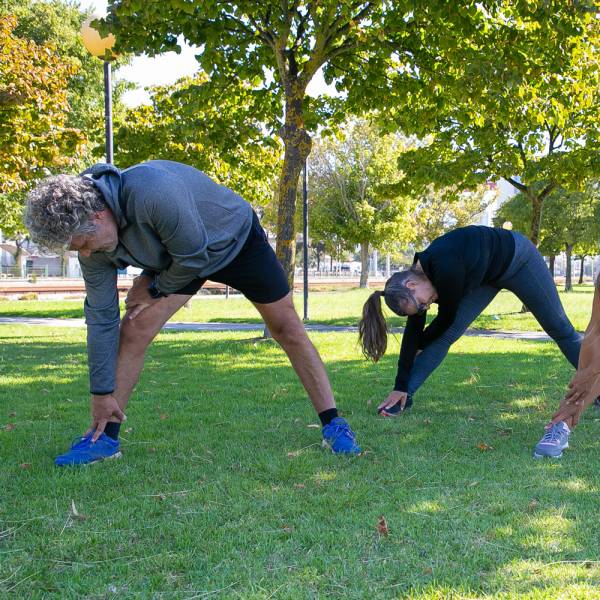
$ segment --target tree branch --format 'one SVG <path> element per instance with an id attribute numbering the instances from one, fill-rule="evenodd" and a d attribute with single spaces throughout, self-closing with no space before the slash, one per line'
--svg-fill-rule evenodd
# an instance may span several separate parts
<path id="1" fill-rule="evenodd" d="M 360 21 L 366 17 L 374 9 L 374 3 L 368 2 L 359 12 L 350 19 L 346 19 L 344 24 L 344 19 L 338 18 L 329 31 L 333 29 L 333 33 L 327 37 L 326 44 L 333 40 L 338 39 L 342 36 L 347 34 L 350 29 L 350 23 L 353 21 Z M 357 3 L 353 8 L 359 8 L 362 3 Z"/>
<path id="2" fill-rule="evenodd" d="M 522 141 L 518 140 L 520 141 L 517 142 L 519 151 L 523 166 L 523 170 L 525 170 L 527 166 L 527 159 L 523 146 Z"/>
<path id="3" fill-rule="evenodd" d="M 526 193 L 528 188 L 527 186 L 519 182 L 513 178 L 511 177 L 507 177 L 506 180 L 517 189 L 523 193 Z"/>
<path id="4" fill-rule="evenodd" d="M 265 42 L 270 47 L 274 49 L 275 45 L 275 39 L 272 33 L 260 27 L 257 21 L 250 15 L 248 15 L 248 18 L 253 27 L 258 31 L 260 36 Z"/>
<path id="5" fill-rule="evenodd" d="M 544 200 L 554 189 L 556 187 L 556 183 L 554 182 L 550 182 L 542 191 L 538 196 L 540 200 Z"/>

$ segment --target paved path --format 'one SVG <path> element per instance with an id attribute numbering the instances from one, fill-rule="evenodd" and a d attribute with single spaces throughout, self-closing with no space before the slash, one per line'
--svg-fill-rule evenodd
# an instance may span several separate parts
<path id="1" fill-rule="evenodd" d="M 168 322 L 163 329 L 181 331 L 262 331 L 264 326 L 262 323 L 232 323 L 212 322 L 208 323 L 190 322 Z M 84 319 L 67 318 L 63 319 L 49 318 L 11 317 L 0 317 L 0 324 L 21 324 L 56 327 L 73 327 L 78 328 L 85 327 Z M 527 331 L 515 332 L 469 329 L 465 335 L 506 339 L 541 340 L 550 340 L 549 336 L 542 332 L 533 332 Z M 357 332 L 357 326 L 337 326 L 307 323 L 305 326 L 308 331 L 327 332 Z M 392 328 L 393 333 L 402 333 L 405 328 Z"/>

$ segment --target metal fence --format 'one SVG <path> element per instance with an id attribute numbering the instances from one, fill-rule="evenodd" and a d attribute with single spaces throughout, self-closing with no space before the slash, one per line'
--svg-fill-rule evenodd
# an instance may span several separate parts
<path id="1" fill-rule="evenodd" d="M 49 277 L 49 266 L 35 267 L 25 266 L 21 267 L 17 266 L 4 266 L 3 264 L 0 268 L 0 276 L 7 278 L 28 278 L 33 276 L 38 277 Z"/>

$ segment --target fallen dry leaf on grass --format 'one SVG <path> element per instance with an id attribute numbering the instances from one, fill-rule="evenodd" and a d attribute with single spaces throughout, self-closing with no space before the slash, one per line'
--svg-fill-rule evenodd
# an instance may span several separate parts
<path id="1" fill-rule="evenodd" d="M 387 522 L 384 516 L 383 515 L 379 517 L 379 518 L 377 526 L 377 530 L 380 535 L 383 536 L 387 537 L 389 534 L 389 530 Z"/>
<path id="2" fill-rule="evenodd" d="M 295 483 L 294 486 L 294 488 L 298 489 L 302 489 L 305 488 L 305 484 L 301 483 Z"/>
<path id="3" fill-rule="evenodd" d="M 13 423 L 9 423 L 5 426 L 5 430 L 8 431 L 13 431 L 16 427 L 17 426 Z"/>
<path id="4" fill-rule="evenodd" d="M 27 470 L 25 469 L 30 469 L 32 465 L 31 463 L 22 463 L 18 466 L 22 469 Z"/>
<path id="5" fill-rule="evenodd" d="M 159 419 L 162 420 L 166 420 L 170 417 L 168 415 L 164 414 L 160 414 Z"/>
<path id="6" fill-rule="evenodd" d="M 528 504 L 528 508 L 527 506 L 529 512 L 532 512 L 536 511 L 539 505 L 539 503 L 536 499 L 532 499 Z"/>
<path id="7" fill-rule="evenodd" d="M 483 442 L 482 442 L 478 444 L 477 448 L 482 452 L 494 450 L 494 447 Z"/>

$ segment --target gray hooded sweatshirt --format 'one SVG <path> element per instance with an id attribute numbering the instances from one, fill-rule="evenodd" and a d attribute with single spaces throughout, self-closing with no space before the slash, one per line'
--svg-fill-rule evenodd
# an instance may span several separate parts
<path id="1" fill-rule="evenodd" d="M 248 236 L 252 222 L 252 208 L 246 201 L 229 189 L 216 183 L 197 169 L 180 163 L 156 159 L 121 171 L 112 165 L 96 164 L 81 175 L 91 178 L 117 221 L 119 244 L 113 252 L 95 252 L 88 257 L 78 256 L 87 292 L 84 308 L 86 320 L 90 387 L 92 394 L 106 394 L 114 392 L 120 321 L 116 271 L 129 265 L 157 272 L 156 283 L 158 289 L 167 294 L 176 292 L 197 278 L 205 278 L 226 266 L 238 255 Z"/>

